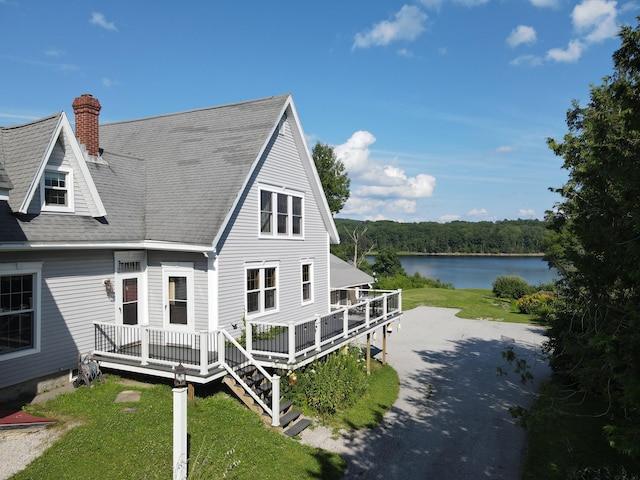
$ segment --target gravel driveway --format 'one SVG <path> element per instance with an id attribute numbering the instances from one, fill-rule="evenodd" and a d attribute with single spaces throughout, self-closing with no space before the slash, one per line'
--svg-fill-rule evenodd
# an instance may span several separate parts
<path id="1" fill-rule="evenodd" d="M 508 411 L 509 406 L 530 404 L 541 382 L 548 379 L 550 374 L 548 367 L 540 358 L 540 345 L 545 339 L 541 329 L 533 326 L 480 320 L 467 320 L 454 317 L 458 310 L 432 307 L 419 307 L 404 313 L 400 332 L 394 331 L 387 343 L 387 361 L 398 371 L 401 383 L 399 398 L 378 427 L 336 439 L 325 429 L 306 430 L 302 442 L 337 452 L 348 461 L 348 469 L 344 479 L 438 479 L 520 479 L 526 446 L 525 432 L 515 424 Z M 515 352 L 526 357 L 533 366 L 534 383 L 524 386 L 514 372 L 504 377 L 497 375 L 497 368 L 506 365 L 500 354 L 507 346 L 513 346 Z M 376 345 L 382 345 L 379 333 Z"/>

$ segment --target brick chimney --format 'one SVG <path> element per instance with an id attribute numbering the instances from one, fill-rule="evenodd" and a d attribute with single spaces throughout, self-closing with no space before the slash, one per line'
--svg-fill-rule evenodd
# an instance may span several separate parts
<path id="1" fill-rule="evenodd" d="M 76 137 L 86 148 L 89 155 L 95 156 L 99 156 L 99 113 L 101 109 L 100 101 L 89 94 L 83 94 L 72 102 L 72 106 L 74 110 L 75 118 Z"/>

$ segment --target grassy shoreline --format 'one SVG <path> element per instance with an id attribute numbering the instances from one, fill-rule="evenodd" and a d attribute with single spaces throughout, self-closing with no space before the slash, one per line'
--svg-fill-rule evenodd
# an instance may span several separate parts
<path id="1" fill-rule="evenodd" d="M 539 253 L 457 253 L 453 252 L 447 253 L 442 253 L 408 252 L 400 251 L 396 254 L 404 256 L 457 256 L 455 257 L 464 256 L 496 257 L 542 257 L 546 254 L 541 252 Z M 370 255 L 375 255 L 378 253 L 376 251 Z"/>

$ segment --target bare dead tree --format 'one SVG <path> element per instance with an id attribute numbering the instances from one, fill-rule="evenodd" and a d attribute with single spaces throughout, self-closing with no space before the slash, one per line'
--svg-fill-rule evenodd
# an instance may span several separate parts
<path id="1" fill-rule="evenodd" d="M 365 260 L 366 256 L 370 254 L 375 248 L 373 244 L 367 247 L 365 252 L 360 254 L 358 253 L 361 242 L 363 242 L 367 232 L 368 226 L 364 226 L 362 231 L 358 231 L 357 227 L 352 231 L 347 230 L 345 226 L 345 231 L 349 237 L 353 242 L 354 246 L 353 261 L 353 265 L 357 268 L 359 268 L 360 264 Z"/>

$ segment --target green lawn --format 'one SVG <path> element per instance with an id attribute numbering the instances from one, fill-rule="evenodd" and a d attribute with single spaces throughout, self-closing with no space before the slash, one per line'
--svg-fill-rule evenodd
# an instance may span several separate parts
<path id="1" fill-rule="evenodd" d="M 13 478 L 17 480 L 28 479 L 171 479 L 172 463 L 172 389 L 165 384 L 143 389 L 140 402 L 128 404 L 113 403 L 119 391 L 133 388 L 121 385 L 116 376 L 107 376 L 106 383 L 95 383 L 93 388 L 82 387 L 68 394 L 63 394 L 32 411 L 38 414 L 59 419 L 62 423 L 79 422 L 83 424 L 70 430 L 41 456 Z M 303 445 L 265 426 L 256 414 L 248 410 L 236 399 L 223 392 L 218 392 L 204 398 L 197 397 L 188 407 L 188 430 L 190 438 L 190 478 L 214 479 L 221 478 L 254 479 L 298 479 L 315 478 L 340 479 L 346 467 L 344 460 L 337 455 Z"/>
<path id="2" fill-rule="evenodd" d="M 533 316 L 519 313 L 511 301 L 496 298 L 490 290 L 476 289 L 450 289 L 425 287 L 418 289 L 403 290 L 402 295 L 403 310 L 409 310 L 421 305 L 428 306 L 455 308 L 461 309 L 457 316 L 461 318 L 476 319 L 482 318 L 515 323 L 530 323 L 534 321 Z"/>
<path id="3" fill-rule="evenodd" d="M 157 385 L 147 388 L 124 386 L 116 375 L 106 375 L 106 383 L 95 383 L 93 388 L 82 387 L 70 393 L 62 394 L 43 405 L 30 407 L 28 411 L 42 416 L 57 418 L 62 427 L 67 424 L 81 424 L 69 431 L 40 457 L 12 479 L 18 480 L 33 479 L 166 479 L 171 477 L 172 447 L 172 391 L 168 385 Z M 190 438 L 190 478 L 207 479 L 227 478 L 246 479 L 341 479 L 347 464 L 338 455 L 304 445 L 266 427 L 256 414 L 249 411 L 240 402 L 223 391 L 214 391 L 196 398 L 188 407 L 188 430 Z M 395 401 L 399 391 L 398 374 L 389 366 L 373 361 L 368 391 L 354 406 L 331 419 L 330 424 L 336 428 L 358 429 L 375 427 Z M 141 389 L 141 400 L 136 403 L 113 403 L 119 391 Z"/>

